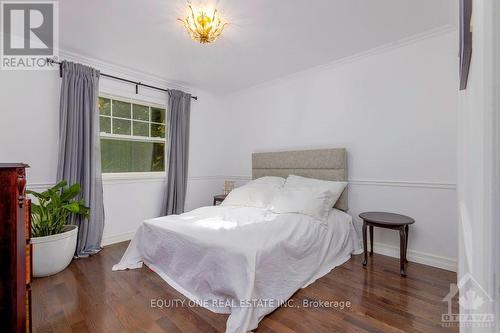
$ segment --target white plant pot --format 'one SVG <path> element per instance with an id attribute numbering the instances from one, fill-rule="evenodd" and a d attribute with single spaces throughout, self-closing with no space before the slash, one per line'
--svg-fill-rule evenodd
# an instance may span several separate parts
<path id="1" fill-rule="evenodd" d="M 75 225 L 66 225 L 64 228 L 64 232 L 55 235 L 40 237 L 34 237 L 30 240 L 33 247 L 33 277 L 41 277 L 53 275 L 65 269 L 71 261 L 75 253 L 78 231 L 78 227 Z"/>

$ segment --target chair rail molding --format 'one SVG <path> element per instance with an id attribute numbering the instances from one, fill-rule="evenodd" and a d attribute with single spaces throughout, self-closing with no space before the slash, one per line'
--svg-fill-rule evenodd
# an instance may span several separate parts
<path id="1" fill-rule="evenodd" d="M 348 179 L 349 184 L 352 186 L 378 186 L 395 187 L 418 188 L 422 188 L 448 190 L 456 190 L 456 184 L 447 182 L 416 181 L 402 180 L 397 181 L 391 180 L 369 179 Z M 141 175 L 127 175 L 122 174 L 115 176 L 107 175 L 103 176 L 103 184 L 105 185 L 129 183 L 160 182 L 166 182 L 166 176 L 157 174 L 153 175 L 139 174 Z M 232 180 L 242 182 L 250 181 L 252 178 L 251 176 L 233 175 L 201 175 L 199 176 L 192 176 L 188 177 L 188 181 L 215 181 Z M 34 190 L 43 190 L 55 185 L 55 182 L 44 182 L 40 183 L 32 183 L 28 185 L 29 189 Z"/>
<path id="2" fill-rule="evenodd" d="M 348 179 L 348 183 L 352 186 L 381 186 L 396 187 L 419 188 L 441 189 L 444 190 L 456 190 L 456 183 L 444 182 L 423 181 L 403 180 L 393 180 L 371 179 Z M 253 178 L 250 176 L 231 176 L 211 176 L 212 179 L 217 179 L 217 178 L 230 180 L 241 181 L 249 181 Z M 195 180 L 203 180 L 208 178 L 201 176 Z"/>
<path id="3" fill-rule="evenodd" d="M 370 186 L 380 186 L 403 187 L 430 188 L 434 189 L 455 190 L 457 185 L 454 183 L 441 182 L 419 181 L 401 181 L 385 180 L 363 179 L 348 179 L 349 185 Z"/>

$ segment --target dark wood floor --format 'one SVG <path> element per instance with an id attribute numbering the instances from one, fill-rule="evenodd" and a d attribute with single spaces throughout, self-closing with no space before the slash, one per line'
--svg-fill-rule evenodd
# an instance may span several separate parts
<path id="1" fill-rule="evenodd" d="M 227 316 L 213 313 L 203 308 L 180 307 L 176 308 L 151 308 L 151 299 L 186 299 L 147 268 L 118 272 L 111 272 L 112 265 L 118 262 L 128 243 L 120 243 L 105 248 L 98 255 L 85 259 L 76 260 L 64 271 L 51 277 L 35 279 L 33 283 L 33 332 L 109 332 L 224 332 Z M 256 332 L 315 332 L 458 332 L 457 328 L 442 328 L 441 323 L 441 314 L 447 312 L 447 305 L 441 301 L 449 290 L 449 283 L 456 283 L 456 273 L 409 262 L 406 278 L 400 278 L 398 259 L 375 254 L 365 270 L 361 264 L 361 256 L 356 256 L 306 288 L 298 291 L 293 297 L 293 305 L 302 304 L 303 300 L 350 301 L 353 305 L 349 308 L 306 308 L 300 307 L 280 308 L 262 320 Z M 457 306 L 456 301 L 453 306 L 456 312 Z"/>

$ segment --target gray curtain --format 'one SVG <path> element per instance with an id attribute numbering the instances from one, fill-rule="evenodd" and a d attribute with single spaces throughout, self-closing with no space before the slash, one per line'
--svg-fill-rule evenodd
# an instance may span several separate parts
<path id="1" fill-rule="evenodd" d="M 187 186 L 188 157 L 189 151 L 189 137 L 190 117 L 191 95 L 177 90 L 171 90 L 169 100 L 167 112 L 168 112 L 168 148 L 166 149 L 167 161 L 167 180 L 166 203 L 166 215 L 176 214 L 180 214 L 184 212 L 184 208 Z"/>
<path id="2" fill-rule="evenodd" d="M 62 65 L 62 79 L 60 99 L 59 157 L 57 175 L 58 180 L 66 180 L 70 184 L 79 183 L 81 187 L 81 196 L 85 201 L 86 205 L 90 207 L 90 219 L 72 216 L 70 223 L 79 226 L 76 256 L 83 257 L 100 252 L 104 221 L 103 193 L 102 186 L 99 130 L 98 97 L 99 71 L 83 65 L 64 61 Z"/>

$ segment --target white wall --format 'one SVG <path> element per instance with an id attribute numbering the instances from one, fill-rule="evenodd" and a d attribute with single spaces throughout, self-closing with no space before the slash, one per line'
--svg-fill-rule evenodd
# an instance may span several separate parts
<path id="1" fill-rule="evenodd" d="M 391 45 L 357 57 L 306 71 L 239 92 L 224 99 L 223 105 L 227 113 L 224 175 L 251 177 L 251 152 L 306 148 L 347 147 L 350 185 L 350 213 L 356 217 L 360 212 L 370 210 L 386 210 L 410 215 L 416 219 L 416 224 L 410 228 L 409 259 L 455 270 L 457 254 L 456 175 L 457 47 L 455 32 L 448 32 L 421 39 L 406 41 L 401 45 Z M 375 230 L 376 251 L 398 256 L 399 238 L 395 232 Z"/>
<path id="2" fill-rule="evenodd" d="M 41 191 L 56 182 L 56 174 L 58 147 L 58 115 L 60 79 L 57 71 L 2 71 L 0 78 L 0 99 L 1 103 L 0 130 L 0 162 L 27 162 L 31 167 L 28 171 L 28 187 Z M 211 204 L 213 194 L 220 192 L 222 182 L 217 172 L 222 157 L 212 151 L 219 145 L 222 122 L 222 112 L 215 97 L 197 89 L 198 101 L 192 101 L 188 194 L 186 206 L 190 209 L 199 206 Z M 104 244 L 129 239 L 140 223 L 147 218 L 161 216 L 164 198 L 165 178 L 121 178 L 104 180 L 104 199 L 106 218 L 103 240 Z M 166 103 L 166 97 L 164 93 L 141 89 L 140 94 L 135 96 L 135 87 L 101 78 L 100 90 L 104 92 L 159 103 Z M 159 79 L 89 59 L 78 59 L 76 55 L 64 54 L 63 58 L 74 58 L 80 62 L 91 63 L 104 72 L 117 75 L 128 76 L 133 79 L 163 86 L 174 86 Z"/>
<path id="3" fill-rule="evenodd" d="M 242 183 L 250 178 L 252 152 L 301 148 L 346 147 L 349 153 L 350 212 L 354 217 L 364 210 L 385 210 L 403 213 L 414 217 L 418 223 L 410 230 L 409 259 L 454 270 L 457 255 L 456 176 L 456 141 L 457 78 L 456 39 L 453 32 L 383 47 L 356 57 L 277 80 L 226 97 L 214 96 L 196 90 L 199 100 L 192 103 L 191 135 L 187 209 L 211 204 L 212 195 L 221 191 L 223 179 L 235 179 Z M 59 78 L 57 72 L 4 72 L 0 76 L 0 94 L 2 105 L 0 128 L 0 161 L 23 161 L 32 165 L 27 176 L 33 188 L 43 188 L 54 182 L 57 158 Z M 163 201 L 164 178 L 154 179 L 106 179 L 104 187 L 106 214 L 104 244 L 129 238 L 143 219 L 160 215 Z M 157 102 L 163 100 L 163 95 L 144 90 L 135 97 L 133 87 L 102 79 L 101 89 L 106 92 Z M 162 80 L 93 60 L 81 59 L 93 64 L 104 72 L 121 75 L 160 85 L 172 85 Z M 376 230 L 376 251 L 391 255 L 398 255 L 398 238 L 396 233 Z M 64 53 L 63 57 L 79 59 L 74 55 Z"/>
<path id="4" fill-rule="evenodd" d="M 473 52 L 467 89 L 459 93 L 458 184 L 459 234 L 459 279 L 469 272 L 496 303 L 496 327 L 461 327 L 461 332 L 498 332 L 500 316 L 500 259 L 498 240 L 500 233 L 498 210 L 499 180 L 500 118 L 500 66 L 498 62 L 500 55 L 500 42 L 498 32 L 500 28 L 500 6 L 497 1 L 475 1 L 472 20 L 473 42 Z M 484 296 L 485 302 L 476 312 L 495 313 L 495 305 Z M 460 308 L 462 314 L 468 310 Z M 497 170 L 493 169 L 496 164 Z"/>

